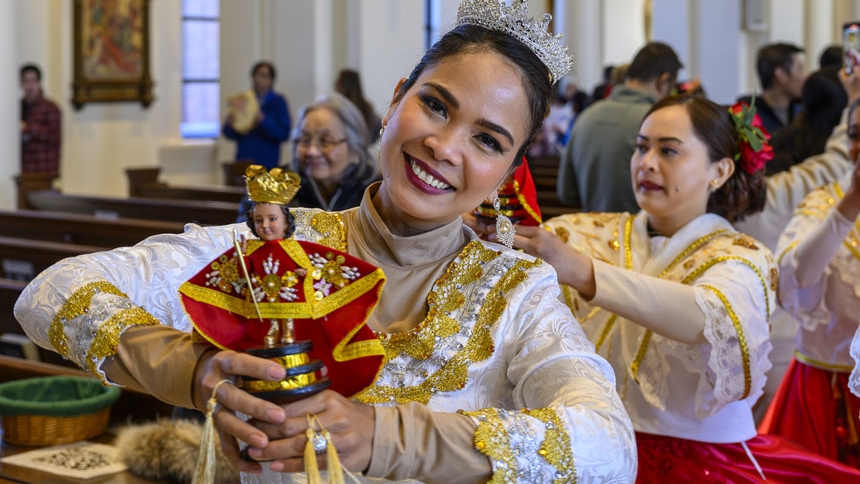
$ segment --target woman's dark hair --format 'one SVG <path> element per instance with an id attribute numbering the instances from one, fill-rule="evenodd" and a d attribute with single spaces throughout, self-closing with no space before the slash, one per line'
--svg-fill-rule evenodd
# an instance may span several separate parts
<path id="1" fill-rule="evenodd" d="M 734 122 L 727 108 L 700 96 L 683 95 L 666 97 L 654 104 L 642 120 L 646 119 L 653 113 L 664 108 L 677 105 L 685 107 L 690 117 L 694 133 L 698 139 L 706 145 L 709 160 L 713 163 L 725 158 L 734 160 L 739 151 L 737 133 Z M 745 216 L 763 210 L 766 198 L 766 189 L 764 170 L 759 170 L 754 174 L 750 174 L 736 162 L 733 174 L 722 186 L 710 195 L 707 205 L 707 212 L 717 214 L 732 222 L 742 220 Z"/>
<path id="2" fill-rule="evenodd" d="M 523 43 L 507 34 L 475 25 L 463 24 L 448 32 L 427 51 L 396 94 L 394 101 L 399 101 L 402 97 L 415 83 L 425 69 L 436 65 L 446 58 L 486 50 L 491 50 L 504 56 L 521 70 L 523 85 L 527 95 L 530 112 L 528 135 L 525 142 L 517 151 L 513 166 L 521 164 L 523 156 L 540 128 L 544 119 L 548 113 L 553 93 L 549 70 L 535 54 Z"/>
<path id="3" fill-rule="evenodd" d="M 839 67 L 827 67 L 814 72 L 805 81 L 802 92 L 802 111 L 788 126 L 775 134 L 771 141 L 775 154 L 775 159 L 767 164 L 766 175 L 783 171 L 811 156 L 822 153 L 834 127 L 838 124 L 842 113 L 848 102 L 847 95 L 838 77 Z"/>
<path id="4" fill-rule="evenodd" d="M 372 143 L 374 140 L 375 131 L 378 131 L 378 116 L 373 107 L 365 98 L 363 92 L 360 76 L 357 71 L 350 69 L 343 69 L 340 72 L 335 84 L 335 90 L 349 100 L 359 109 L 363 116 L 368 127 L 368 133 Z"/>
<path id="5" fill-rule="evenodd" d="M 291 237 L 295 230 L 295 219 L 288 207 L 285 205 L 279 205 L 286 218 L 286 224 L 287 226 L 286 231 L 283 237 L 285 239 Z M 258 206 L 258 202 L 251 202 L 251 206 L 246 213 L 246 224 L 250 229 L 254 236 L 259 237 L 259 234 L 256 232 L 255 225 L 253 218 L 253 211 Z"/>
<path id="6" fill-rule="evenodd" d="M 274 66 L 271 62 L 267 61 L 258 61 L 252 66 L 251 73 L 252 78 L 256 74 L 258 70 L 264 67 L 268 68 L 273 82 L 276 78 L 276 70 Z"/>

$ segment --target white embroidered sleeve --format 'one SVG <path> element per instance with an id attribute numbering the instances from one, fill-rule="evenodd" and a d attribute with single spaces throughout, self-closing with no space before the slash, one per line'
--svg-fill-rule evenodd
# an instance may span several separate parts
<path id="1" fill-rule="evenodd" d="M 470 414 L 477 420 L 476 442 L 483 442 L 484 452 L 493 462 L 496 482 L 574 482 L 574 478 L 581 482 L 633 482 L 637 470 L 636 449 L 632 425 L 616 392 L 613 370 L 605 360 L 594 353 L 594 349 L 566 306 L 558 300 L 559 290 L 555 272 L 545 263 L 528 272 L 538 283 L 520 286 L 510 294 L 509 300 L 514 306 L 500 326 L 506 331 L 516 331 L 516 337 L 507 338 L 514 343 L 505 346 L 509 381 L 514 384 L 513 408 L 522 410 L 485 409 Z"/>
<path id="2" fill-rule="evenodd" d="M 105 380 L 101 367 L 105 359 L 115 354 L 120 335 L 126 328 L 142 324 L 162 324 L 190 332 L 191 325 L 182 309 L 176 292 L 179 285 L 198 271 L 209 261 L 232 244 L 232 226 L 203 228 L 189 223 L 185 233 L 153 236 L 134 246 L 69 258 L 59 262 L 39 275 L 25 289 L 15 305 L 15 316 L 31 339 L 43 347 L 57 352 Z"/>
<path id="3" fill-rule="evenodd" d="M 852 221 L 845 219 L 831 204 L 829 212 L 819 210 L 821 203 L 813 201 L 809 210 L 797 211 L 780 239 L 779 248 L 779 303 L 788 312 L 798 319 L 806 330 L 813 331 L 820 325 L 828 323 L 831 319 L 831 313 L 825 301 L 825 296 L 832 269 L 830 264 L 852 227 Z M 816 193 L 814 197 L 819 199 L 820 193 Z"/>
<path id="4" fill-rule="evenodd" d="M 696 395 L 696 409 L 700 416 L 710 415 L 722 409 L 726 404 L 739 400 L 747 400 L 752 405 L 762 394 L 767 372 L 771 366 L 768 356 L 772 348 L 769 338 L 769 317 L 775 303 L 773 294 L 761 269 L 738 260 L 728 260 L 715 265 L 696 281 L 695 288 L 698 306 L 706 316 L 704 335 L 709 344 L 700 347 L 700 353 L 690 352 L 684 362 L 690 371 L 697 365 L 701 374 Z"/>

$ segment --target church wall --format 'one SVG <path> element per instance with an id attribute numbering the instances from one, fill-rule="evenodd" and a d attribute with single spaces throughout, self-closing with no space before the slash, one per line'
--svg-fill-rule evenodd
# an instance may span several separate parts
<path id="1" fill-rule="evenodd" d="M 70 105 L 72 74 L 72 1 L 49 0 L 13 0 L 15 38 L 0 47 L 16 53 L 7 66 L 33 60 L 43 66 L 46 94 L 59 103 L 64 113 L 63 130 L 62 189 L 70 193 L 122 196 L 127 192 L 124 168 L 160 165 L 167 180 L 173 183 L 220 183 L 219 162 L 233 157 L 234 145 L 226 140 L 183 141 L 178 134 L 181 112 L 181 57 L 180 2 L 176 0 L 152 0 L 151 61 L 156 100 L 147 110 L 135 103 L 89 104 L 77 112 Z M 361 71 L 367 96 L 381 114 L 387 109 L 397 79 L 406 76 L 424 51 L 425 21 L 424 0 L 316 0 L 312 2 L 268 0 L 222 0 L 221 34 L 222 98 L 250 87 L 249 68 L 256 59 L 270 58 L 279 69 L 276 89 L 287 95 L 294 118 L 300 107 L 322 93 L 330 92 L 337 71 L 344 66 Z M 807 46 L 807 65 L 814 70 L 820 50 L 830 42 L 839 42 L 839 24 L 860 17 L 860 0 L 764 0 L 769 22 L 763 32 L 748 32 L 743 23 L 743 9 L 750 0 L 631 0 L 555 0 L 556 30 L 565 32 L 574 57 L 574 79 L 586 91 L 599 81 L 604 64 L 628 61 L 645 40 L 644 7 L 651 3 L 653 38 L 673 44 L 686 66 L 681 78 L 701 77 L 709 94 L 719 102 L 731 102 L 737 94 L 758 90 L 753 63 L 758 46 L 780 39 Z M 438 25 L 443 31 L 453 24 L 459 0 L 439 0 Z M 18 171 L 18 151 L 10 148 L 0 162 L 0 176 L 5 180 Z M 1 181 L 0 207 L 11 208 L 10 182 Z M 6 135 L 17 139 L 16 116 L 1 125 Z M 529 0 L 534 13 L 546 0 Z M 289 145 L 285 145 L 282 162 L 290 159 Z"/>

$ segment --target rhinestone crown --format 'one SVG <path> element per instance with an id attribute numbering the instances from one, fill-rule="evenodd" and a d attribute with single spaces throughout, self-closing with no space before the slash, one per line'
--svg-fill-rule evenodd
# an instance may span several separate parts
<path id="1" fill-rule="evenodd" d="M 527 0 L 513 0 L 510 7 L 497 0 L 463 0 L 459 7 L 457 19 L 457 25 L 466 24 L 478 25 L 489 29 L 503 32 L 514 37 L 526 45 L 544 64 L 550 72 L 551 77 L 550 81 L 554 82 L 568 74 L 572 66 L 572 60 L 568 53 L 568 47 L 561 42 L 561 34 L 553 35 L 547 30 L 553 17 L 548 13 L 544 14 L 543 20 L 539 22 L 534 18 L 528 16 L 528 9 Z"/>

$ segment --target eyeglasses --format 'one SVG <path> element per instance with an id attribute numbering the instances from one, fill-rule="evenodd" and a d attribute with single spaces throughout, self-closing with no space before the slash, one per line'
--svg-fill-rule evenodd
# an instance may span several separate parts
<path id="1" fill-rule="evenodd" d="M 338 145 L 347 141 L 346 137 L 340 139 L 336 139 L 329 137 L 316 138 L 306 137 L 302 137 L 296 140 L 296 144 L 299 149 L 307 151 L 314 143 L 318 147 L 320 151 L 326 153 L 334 149 Z"/>

